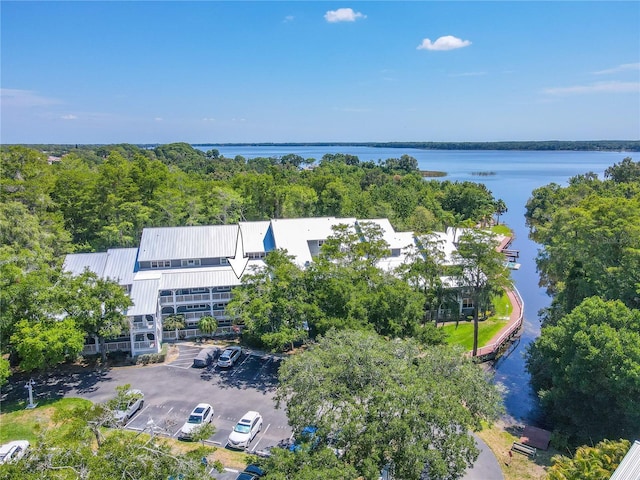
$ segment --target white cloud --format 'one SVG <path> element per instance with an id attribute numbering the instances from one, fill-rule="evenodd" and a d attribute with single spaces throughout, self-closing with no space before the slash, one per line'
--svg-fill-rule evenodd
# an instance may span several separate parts
<path id="1" fill-rule="evenodd" d="M 465 47 L 471 45 L 472 41 L 465 40 L 449 35 L 440 37 L 433 43 L 429 38 L 425 38 L 422 42 L 416 49 L 423 50 L 444 51 L 456 49 Z"/>
<path id="2" fill-rule="evenodd" d="M 78 118 L 76 115 L 70 114 L 65 114 L 67 115 L 62 115 L 60 118 L 64 120 L 74 120 Z"/>
<path id="3" fill-rule="evenodd" d="M 153 119 L 157 122 L 159 122 L 163 121 L 163 118 L 162 117 L 156 117 Z"/>
<path id="4" fill-rule="evenodd" d="M 286 17 L 285 15 L 284 21 L 285 23 L 293 21 L 295 17 L 292 15 L 287 15 Z"/>
<path id="5" fill-rule="evenodd" d="M 622 64 L 612 68 L 599 71 L 591 72 L 596 75 L 612 74 L 627 71 L 631 71 L 640 70 L 640 63 L 631 63 L 627 64 Z"/>
<path id="6" fill-rule="evenodd" d="M 0 91 L 0 100 L 3 106 L 24 107 L 45 106 L 63 103 L 59 100 L 38 95 L 35 91 L 16 89 L 10 89 L 2 88 Z"/>
<path id="7" fill-rule="evenodd" d="M 565 95 L 582 94 L 605 93 L 640 93 L 640 82 L 624 82 L 612 81 L 610 82 L 599 82 L 588 85 L 580 85 L 565 87 L 555 87 L 544 89 L 543 93 L 551 95 Z"/>
<path id="8" fill-rule="evenodd" d="M 353 22 L 360 18 L 366 18 L 366 16 L 359 12 L 355 12 L 350 8 L 340 8 L 336 10 L 327 11 L 324 17 L 326 21 L 331 23 L 342 22 Z"/>

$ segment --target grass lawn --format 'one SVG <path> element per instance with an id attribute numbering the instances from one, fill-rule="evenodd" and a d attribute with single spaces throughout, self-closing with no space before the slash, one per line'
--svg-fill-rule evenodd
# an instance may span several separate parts
<path id="1" fill-rule="evenodd" d="M 495 311 L 495 315 L 485 320 L 479 321 L 478 346 L 480 347 L 486 345 L 508 322 L 509 317 L 513 308 L 506 293 L 499 297 L 493 298 L 493 303 Z M 449 323 L 441 327 L 445 330 L 447 336 L 446 340 L 449 345 L 460 345 L 470 351 L 473 347 L 473 320 L 465 320 L 459 322 L 457 328 L 455 322 Z"/>
<path id="2" fill-rule="evenodd" d="M 491 229 L 491 230 L 494 234 L 501 235 L 509 236 L 513 235 L 513 233 L 509 227 L 507 225 L 503 224 L 498 224 L 500 225 L 494 225 Z"/>
<path id="3" fill-rule="evenodd" d="M 90 401 L 78 398 L 65 398 L 63 399 L 39 401 L 35 409 L 27 410 L 25 409 L 27 402 L 23 401 L 7 404 L 3 403 L 1 406 L 0 423 L 0 444 L 13 440 L 25 439 L 33 443 L 36 441 L 38 433 L 41 429 L 50 425 L 52 416 L 56 411 L 61 410 L 72 409 Z"/>
<path id="4" fill-rule="evenodd" d="M 446 342 L 451 345 L 460 345 L 470 351 L 473 347 L 473 321 L 461 321 L 456 329 L 455 323 L 443 326 L 447 335 Z M 509 321 L 493 318 L 479 322 L 478 343 L 479 347 L 486 345 Z"/>

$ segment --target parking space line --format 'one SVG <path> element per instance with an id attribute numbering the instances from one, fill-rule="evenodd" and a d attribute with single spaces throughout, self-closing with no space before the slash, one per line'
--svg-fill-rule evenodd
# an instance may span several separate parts
<path id="1" fill-rule="evenodd" d="M 234 371 L 229 375 L 231 376 L 236 375 L 234 374 L 238 371 L 238 367 L 242 366 L 250 357 L 252 355 L 247 355 L 243 361 L 239 364 L 235 366 Z"/>
<path id="2" fill-rule="evenodd" d="M 268 357 L 267 361 L 262 365 L 256 374 L 253 378 L 253 380 L 255 380 L 261 375 L 262 371 L 269 363 L 272 359 L 272 357 Z"/>
<path id="3" fill-rule="evenodd" d="M 140 415 L 147 409 L 149 408 L 149 405 L 147 405 L 141 410 L 137 412 L 136 413 L 133 417 L 130 417 L 129 421 L 124 427 L 124 428 L 128 428 L 131 423 Z"/>
<path id="4" fill-rule="evenodd" d="M 257 447 L 260 442 L 264 437 L 270 426 L 270 424 L 267 425 L 267 426 L 262 433 L 262 434 L 254 446 L 252 447 L 251 452 L 252 453 L 254 453 Z"/>

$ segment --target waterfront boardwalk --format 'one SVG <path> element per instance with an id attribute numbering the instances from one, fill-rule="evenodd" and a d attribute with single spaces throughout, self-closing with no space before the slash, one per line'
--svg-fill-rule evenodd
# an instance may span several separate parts
<path id="1" fill-rule="evenodd" d="M 509 298 L 512 308 L 508 323 L 495 335 L 487 345 L 478 348 L 477 354 L 475 358 L 480 361 L 487 361 L 495 359 L 508 345 L 511 340 L 518 334 L 522 326 L 524 314 L 524 305 L 521 297 L 518 291 L 514 288 L 506 291 Z"/>

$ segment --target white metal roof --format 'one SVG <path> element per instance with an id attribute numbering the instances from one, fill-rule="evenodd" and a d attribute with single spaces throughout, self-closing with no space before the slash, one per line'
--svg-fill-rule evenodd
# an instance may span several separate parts
<path id="1" fill-rule="evenodd" d="M 153 315 L 157 313 L 158 299 L 158 290 L 159 280 L 155 279 L 151 279 L 147 280 L 137 280 L 133 281 L 130 297 L 134 305 L 128 309 L 127 314 L 129 316 L 140 315 Z"/>
<path id="2" fill-rule="evenodd" d="M 122 248 L 120 249 L 109 249 L 107 252 L 108 255 L 104 271 L 102 275 L 105 278 L 109 278 L 117 281 L 121 285 L 131 285 L 133 282 L 136 258 L 138 250 L 137 248 Z"/>
<path id="3" fill-rule="evenodd" d="M 238 225 L 230 225 L 198 226 L 176 227 L 148 228 L 143 230 L 139 251 L 138 261 L 209 258 L 226 257 L 234 257 L 238 233 Z"/>
<path id="4" fill-rule="evenodd" d="M 70 254 L 66 256 L 63 266 L 64 271 L 68 272 L 75 276 L 80 275 L 88 268 L 92 272 L 101 277 L 104 271 L 108 255 L 107 252 L 101 252 L 99 253 L 88 253 Z"/>
<path id="5" fill-rule="evenodd" d="M 381 227 L 383 235 L 383 239 L 388 243 L 390 249 L 395 249 L 407 247 L 408 245 L 413 244 L 413 232 L 395 232 L 389 220 L 385 218 L 381 219 L 374 219 L 358 220 L 358 224 L 367 223 L 375 224 Z"/>
<path id="6" fill-rule="evenodd" d="M 636 440 L 632 445 L 623 459 L 610 478 L 610 480 L 636 480 L 640 479 L 640 441 Z"/>
<path id="7" fill-rule="evenodd" d="M 242 234 L 244 249 L 245 253 L 252 252 L 252 253 L 265 252 L 264 240 L 270 224 L 270 221 L 258 221 L 254 222 L 241 222 L 239 223 Z"/>
<path id="8" fill-rule="evenodd" d="M 271 227 L 276 248 L 286 249 L 289 255 L 293 255 L 295 263 L 302 266 L 313 260 L 307 242 L 311 240 L 325 240 L 333 234 L 332 227 L 340 224 L 355 225 L 356 219 L 352 218 L 318 217 L 316 218 L 278 219 L 271 220 Z"/>
<path id="9" fill-rule="evenodd" d="M 162 274 L 160 281 L 160 290 L 166 290 L 186 288 L 200 288 L 218 286 L 235 286 L 241 283 L 240 279 L 236 276 L 231 267 L 213 267 L 209 268 L 197 268 L 185 269 L 165 270 Z"/>
<path id="10" fill-rule="evenodd" d="M 118 282 L 121 285 L 130 285 L 133 281 L 137 248 L 124 248 L 120 249 L 110 249 L 106 252 L 94 253 L 90 253 L 70 254 L 66 256 L 63 269 L 73 275 L 81 275 L 87 268 L 101 278 L 105 279 L 108 278 Z"/>

